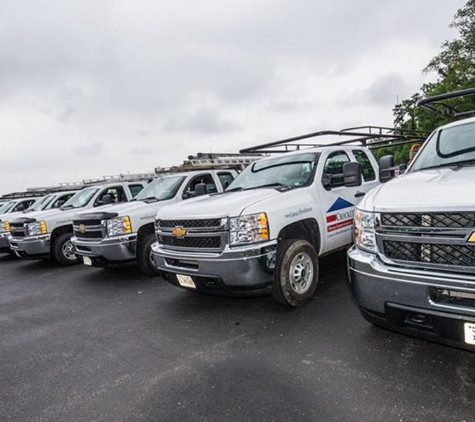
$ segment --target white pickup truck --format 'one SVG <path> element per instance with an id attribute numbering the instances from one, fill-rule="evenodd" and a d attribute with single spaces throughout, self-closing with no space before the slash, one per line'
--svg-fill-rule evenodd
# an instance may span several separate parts
<path id="1" fill-rule="evenodd" d="M 351 245 L 351 230 L 355 206 L 368 191 L 379 184 L 377 162 L 369 150 L 363 146 L 347 144 L 374 138 L 372 134 L 359 128 L 353 130 L 319 132 L 240 151 L 245 152 L 274 152 L 280 147 L 297 150 L 257 161 L 246 168 L 222 194 L 210 195 L 183 203 L 169 206 L 159 210 L 156 219 L 156 233 L 158 241 L 152 247 L 152 253 L 157 267 L 171 283 L 181 287 L 219 294 L 259 294 L 271 292 L 277 301 L 292 306 L 299 306 L 309 301 L 315 292 L 319 275 L 318 257 Z M 348 136 L 352 139 L 338 145 L 299 149 L 298 141 L 320 135 Z"/>
<path id="2" fill-rule="evenodd" d="M 151 258 L 151 244 L 156 241 L 154 229 L 154 218 L 158 211 L 165 206 L 186 200 L 205 193 L 221 192 L 233 181 L 238 173 L 232 169 L 204 169 L 196 171 L 190 171 L 164 176 L 152 182 L 146 187 L 129 203 L 101 207 L 100 212 L 86 210 L 77 214 L 73 222 L 74 235 L 71 240 L 75 250 L 75 254 L 82 257 L 84 264 L 101 267 L 112 266 L 136 261 L 141 271 L 149 275 L 155 275 L 159 273 Z"/>
<path id="3" fill-rule="evenodd" d="M 17 256 L 26 259 L 45 259 L 52 258 L 61 265 L 71 265 L 79 262 L 79 258 L 74 254 L 74 250 L 70 240 L 73 234 L 72 222 L 74 217 L 80 210 L 97 208 L 107 204 L 114 203 L 128 202 L 149 183 L 147 177 L 152 177 L 152 175 L 137 178 L 120 176 L 115 179 L 111 178 L 105 180 L 93 182 L 73 196 L 58 209 L 33 212 L 11 221 L 10 226 L 11 234 L 9 238 L 10 246 Z"/>
<path id="4" fill-rule="evenodd" d="M 372 323 L 397 331 L 475 351 L 475 199 L 473 195 L 475 186 L 475 117 L 463 119 L 436 129 L 422 147 L 405 174 L 381 185 L 372 191 L 358 204 L 355 220 L 355 246 L 348 252 L 349 280 L 351 290 L 363 316 Z M 454 110 L 455 98 L 475 95 L 475 89 L 441 95 L 423 100 L 419 104 L 424 108 L 446 114 L 447 110 Z M 394 168 L 389 155 L 380 162 L 381 180 L 389 179 Z M 457 113 L 455 117 L 475 116 L 475 111 Z M 450 106 L 439 110 L 446 100 L 451 100 Z"/>

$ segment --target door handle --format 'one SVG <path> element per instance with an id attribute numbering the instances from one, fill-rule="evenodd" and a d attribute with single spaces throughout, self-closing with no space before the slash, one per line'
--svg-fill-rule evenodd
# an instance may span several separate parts
<path id="1" fill-rule="evenodd" d="M 359 192 L 356 192 L 354 196 L 357 197 L 362 197 L 367 193 L 365 192 L 357 191 Z"/>

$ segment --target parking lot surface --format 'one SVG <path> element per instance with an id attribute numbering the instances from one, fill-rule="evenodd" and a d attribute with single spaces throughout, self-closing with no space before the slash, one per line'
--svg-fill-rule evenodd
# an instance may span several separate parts
<path id="1" fill-rule="evenodd" d="M 475 401 L 475 354 L 404 336 L 374 327 L 361 318 L 351 300 L 345 282 L 345 255 L 341 253 L 321 261 L 322 280 L 316 299 L 304 308 L 288 309 L 274 302 L 270 297 L 243 299 L 212 297 L 182 290 L 170 285 L 160 278 L 147 278 L 134 268 L 108 270 L 78 266 L 62 269 L 51 262 L 17 260 L 7 256 L 0 257 L 0 328 L 0 414 L 3 421 L 358 421 L 473 421 Z"/>

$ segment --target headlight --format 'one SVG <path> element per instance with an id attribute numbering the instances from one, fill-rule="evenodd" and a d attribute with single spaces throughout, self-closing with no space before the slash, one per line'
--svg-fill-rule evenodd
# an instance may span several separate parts
<path id="1" fill-rule="evenodd" d="M 10 232 L 10 225 L 8 221 L 4 221 L 6 222 L 0 222 L 0 232 Z"/>
<path id="2" fill-rule="evenodd" d="M 45 234 L 47 234 L 47 230 L 46 223 L 45 221 L 37 221 L 39 222 L 28 223 L 27 225 L 28 235 L 31 236 L 35 236 Z"/>
<path id="3" fill-rule="evenodd" d="M 129 216 L 125 216 L 123 217 L 119 217 L 106 220 L 107 234 L 109 237 L 120 235 L 132 233 L 132 228 Z"/>
<path id="4" fill-rule="evenodd" d="M 265 213 L 255 214 L 231 218 L 230 219 L 230 245 L 236 245 L 245 244 L 269 240 L 269 231 L 267 217 Z"/>
<path id="5" fill-rule="evenodd" d="M 356 210 L 354 222 L 355 238 L 355 244 L 358 248 L 374 253 L 376 252 L 375 223 L 374 225 L 374 213 Z"/>

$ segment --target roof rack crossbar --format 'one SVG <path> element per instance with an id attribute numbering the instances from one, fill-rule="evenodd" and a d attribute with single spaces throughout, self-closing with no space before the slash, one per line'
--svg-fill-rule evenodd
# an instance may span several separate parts
<path id="1" fill-rule="evenodd" d="M 263 144 L 252 147 L 241 149 L 239 153 L 280 153 L 299 150 L 302 147 L 317 147 L 358 143 L 364 146 L 370 145 L 369 140 L 380 140 L 386 144 L 398 140 L 407 140 L 420 141 L 425 139 L 427 134 L 413 130 L 409 130 L 397 128 L 393 128 L 374 126 L 359 126 L 361 127 L 347 128 L 339 131 L 333 130 L 318 131 L 281 140 Z M 338 136 L 353 137 L 343 141 L 327 143 L 328 144 L 316 143 L 309 144 L 295 143 L 298 141 L 315 137 L 321 137 L 324 136 Z M 277 147 L 282 149 L 272 149 Z"/>
<path id="2" fill-rule="evenodd" d="M 475 110 L 461 112 L 454 107 L 441 101 L 467 96 L 475 95 L 475 88 L 471 88 L 467 89 L 461 90 L 442 94 L 422 99 L 417 104 L 418 107 L 430 112 L 449 118 L 464 118 L 469 117 L 475 115 Z M 442 111 L 441 108 L 447 109 Z"/>

